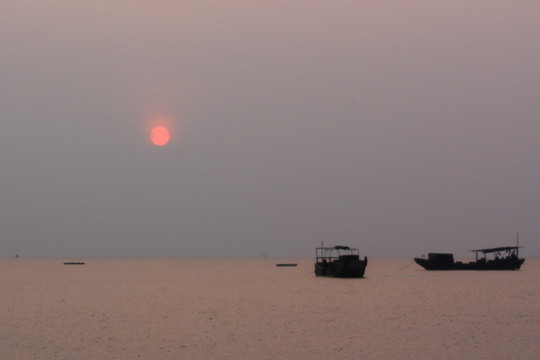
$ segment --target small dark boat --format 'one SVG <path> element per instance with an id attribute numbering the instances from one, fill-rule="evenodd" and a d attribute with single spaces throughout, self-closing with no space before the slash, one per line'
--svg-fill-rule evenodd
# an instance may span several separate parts
<path id="1" fill-rule="evenodd" d="M 483 249 L 471 250 L 475 255 L 475 261 L 468 262 L 454 261 L 453 254 L 449 253 L 429 253 L 427 259 L 423 258 L 414 258 L 415 262 L 427 270 L 519 270 L 525 259 L 519 257 L 519 246 L 510 246 L 506 247 L 500 247 Z M 488 255 L 493 255 L 488 257 Z"/>
<path id="2" fill-rule="evenodd" d="M 320 247 L 316 248 L 315 276 L 337 277 L 344 278 L 363 278 L 367 264 L 367 256 L 362 261 L 359 257 L 359 253 L 358 249 L 347 247 L 349 246 L 336 246 L 332 247 Z"/>
<path id="3" fill-rule="evenodd" d="M 275 265 L 278 267 L 296 267 L 297 265 L 297 263 L 279 263 Z"/>
<path id="4" fill-rule="evenodd" d="M 67 265 L 85 265 L 85 263 L 83 262 L 65 262 L 62 264 Z"/>

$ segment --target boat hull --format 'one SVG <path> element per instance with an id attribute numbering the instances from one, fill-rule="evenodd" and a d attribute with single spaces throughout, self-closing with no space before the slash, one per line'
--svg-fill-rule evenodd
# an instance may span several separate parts
<path id="1" fill-rule="evenodd" d="M 315 275 L 319 276 L 341 278 L 363 278 L 367 264 L 367 256 L 363 260 L 359 260 L 358 256 L 344 256 L 339 259 L 331 262 L 324 262 L 320 261 L 315 263 Z"/>
<path id="2" fill-rule="evenodd" d="M 459 262 L 460 261 L 451 263 L 434 261 L 422 258 L 414 258 L 415 262 L 427 270 L 519 270 L 525 259 L 514 259 L 495 261 L 497 260 L 487 261 L 478 261 L 465 263 Z"/>

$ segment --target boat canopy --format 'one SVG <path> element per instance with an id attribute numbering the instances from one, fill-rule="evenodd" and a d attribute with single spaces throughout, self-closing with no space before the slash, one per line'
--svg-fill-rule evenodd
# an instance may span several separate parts
<path id="1" fill-rule="evenodd" d="M 359 256 L 359 250 L 355 248 L 352 248 L 348 246 L 336 245 L 338 246 L 326 247 L 316 247 L 316 257 L 317 261 L 324 259 L 328 261 L 333 261 L 331 260 L 337 259 L 341 256 L 346 255 L 354 255 Z"/>
<path id="2" fill-rule="evenodd" d="M 517 246 L 512 246 L 508 247 L 501 247 L 482 249 L 471 250 L 469 251 L 476 252 L 481 252 L 485 254 L 490 253 L 505 251 L 509 251 L 516 250 L 523 247 Z"/>

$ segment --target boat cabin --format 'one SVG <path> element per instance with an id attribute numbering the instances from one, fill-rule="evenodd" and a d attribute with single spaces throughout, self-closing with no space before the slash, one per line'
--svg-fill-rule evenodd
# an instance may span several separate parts
<path id="1" fill-rule="evenodd" d="M 354 248 L 350 248 L 349 246 L 344 246 L 338 245 L 331 247 L 320 247 L 316 248 L 316 263 L 330 263 L 334 261 L 342 259 L 346 257 L 354 257 L 359 258 L 359 250 Z"/>
<path id="2" fill-rule="evenodd" d="M 428 256 L 428 260 L 442 264 L 453 264 L 454 262 L 453 254 L 451 253 L 429 253 Z"/>

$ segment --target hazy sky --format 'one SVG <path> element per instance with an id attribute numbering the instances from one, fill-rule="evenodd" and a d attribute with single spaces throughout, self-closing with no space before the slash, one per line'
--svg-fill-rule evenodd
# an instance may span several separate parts
<path id="1" fill-rule="evenodd" d="M 434 251 L 448 251 L 464 257 L 469 249 L 514 244 L 518 232 L 525 257 L 540 253 L 540 1 L 527 1 L 322 1 L 318 0 L 142 1 L 66 1 L 5 1 L 0 8 L 0 257 L 29 257 L 160 256 L 203 257 L 258 256 L 285 257 L 312 256 L 320 242 L 355 246 L 368 256 L 412 256 Z M 171 129 L 171 141 L 161 148 L 150 143 L 150 130 L 158 124 Z"/>

